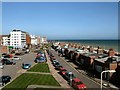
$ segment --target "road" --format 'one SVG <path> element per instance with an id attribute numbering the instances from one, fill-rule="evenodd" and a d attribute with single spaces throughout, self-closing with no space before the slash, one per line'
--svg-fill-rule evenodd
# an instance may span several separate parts
<path id="1" fill-rule="evenodd" d="M 100 90 L 100 85 L 91 79 L 89 77 L 85 76 L 79 72 L 67 62 L 62 58 L 58 56 L 58 55 L 55 51 L 51 49 L 50 51 L 51 51 L 56 58 L 61 64 L 61 65 L 69 71 L 72 71 L 76 77 L 80 78 L 81 81 L 86 84 L 87 88 L 99 88 Z"/>
<path id="2" fill-rule="evenodd" d="M 33 65 L 34 63 L 35 56 L 36 54 L 31 52 L 31 53 L 20 56 L 18 56 L 22 59 L 18 61 L 14 61 L 16 62 L 16 65 L 5 65 L 3 70 L 2 71 L 2 75 L 10 75 L 12 79 L 16 78 L 18 76 L 23 72 L 26 70 L 23 70 L 21 66 L 23 62 L 24 63 L 29 63 Z"/>

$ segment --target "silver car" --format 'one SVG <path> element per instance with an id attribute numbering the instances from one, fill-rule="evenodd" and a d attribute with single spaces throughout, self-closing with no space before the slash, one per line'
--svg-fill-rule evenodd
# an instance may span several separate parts
<path id="1" fill-rule="evenodd" d="M 21 58 L 17 57 L 13 57 L 12 60 L 21 60 Z"/>
<path id="2" fill-rule="evenodd" d="M 4 66 L 1 62 L 0 64 L 0 68 L 3 69 L 4 67 Z"/>

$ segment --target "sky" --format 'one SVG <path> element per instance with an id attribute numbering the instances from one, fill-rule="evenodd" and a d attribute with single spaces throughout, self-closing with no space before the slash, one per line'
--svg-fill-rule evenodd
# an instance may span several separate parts
<path id="1" fill-rule="evenodd" d="M 30 34 L 34 35 L 45 36 L 49 39 L 117 39 L 118 37 L 118 3 L 116 2 L 3 2 L 2 5 L 2 34 L 9 34 L 10 31 L 14 29 L 19 29 L 27 32 Z"/>

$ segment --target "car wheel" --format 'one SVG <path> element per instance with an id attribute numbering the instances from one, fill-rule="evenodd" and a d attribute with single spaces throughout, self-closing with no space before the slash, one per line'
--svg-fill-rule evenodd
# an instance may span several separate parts
<path id="1" fill-rule="evenodd" d="M 2 86 L 4 86 L 4 83 L 2 83 Z"/>

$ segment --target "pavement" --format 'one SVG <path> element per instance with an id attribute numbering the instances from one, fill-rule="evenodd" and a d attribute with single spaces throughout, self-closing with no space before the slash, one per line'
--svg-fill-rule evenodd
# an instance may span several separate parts
<path id="1" fill-rule="evenodd" d="M 49 57 L 46 51 L 45 51 L 48 65 L 50 69 L 50 72 L 53 76 L 58 82 L 61 86 L 63 88 L 71 88 L 71 86 L 67 84 L 69 83 L 59 74 L 58 73 L 57 69 L 56 71 L 55 69 L 51 62 Z"/>

